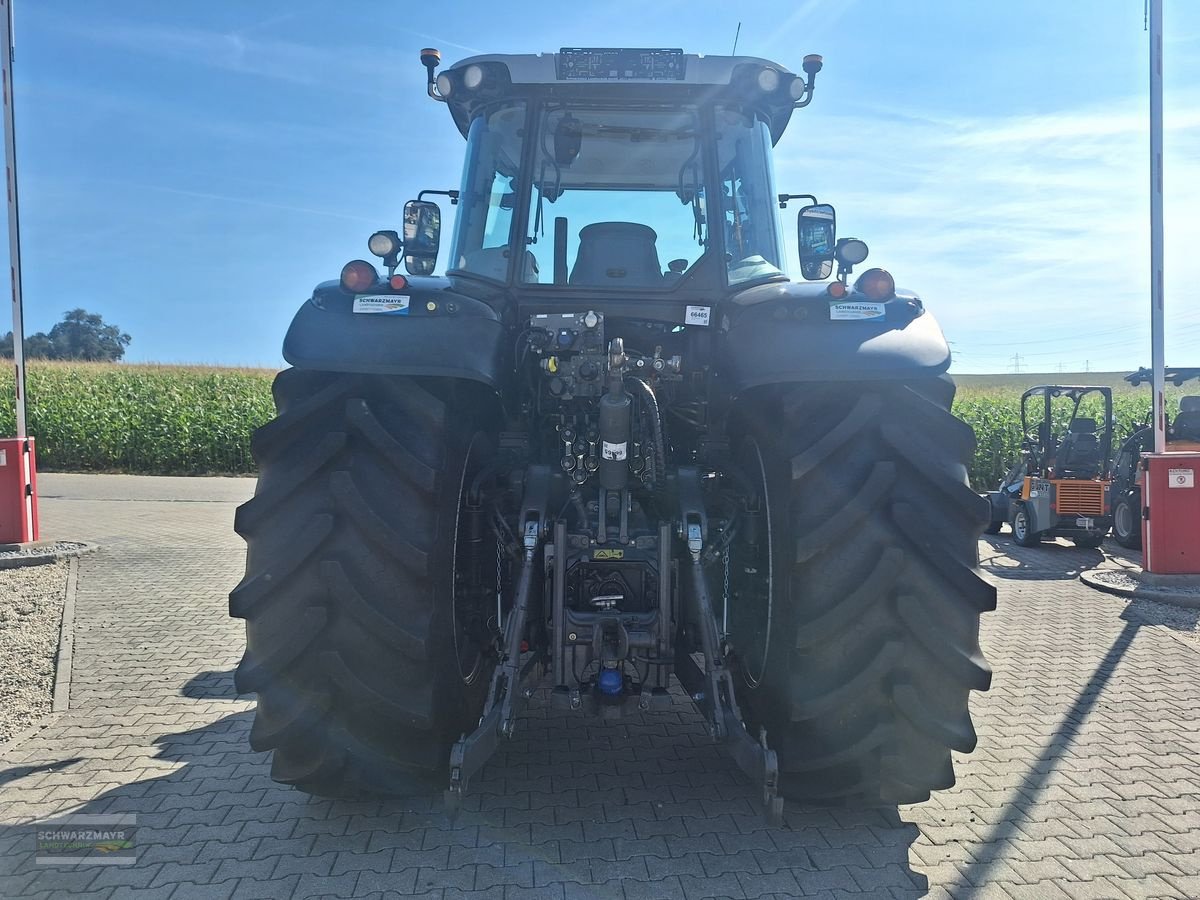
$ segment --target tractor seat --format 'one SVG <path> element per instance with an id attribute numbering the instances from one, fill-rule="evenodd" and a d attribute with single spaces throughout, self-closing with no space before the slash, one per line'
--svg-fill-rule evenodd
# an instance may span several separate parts
<path id="1" fill-rule="evenodd" d="M 573 285 L 600 287 L 663 287 L 664 279 L 656 248 L 657 235 L 653 229 L 645 225 L 626 222 L 601 222 L 585 226 L 579 231 L 580 243 L 574 266 L 569 277 L 569 283 Z"/>
<path id="2" fill-rule="evenodd" d="M 1200 441 L 1200 396 L 1184 396 L 1180 402 L 1180 412 L 1171 424 L 1169 435 L 1171 440 L 1179 440 Z"/>
<path id="3" fill-rule="evenodd" d="M 1071 422 L 1057 455 L 1056 466 L 1056 474 L 1060 477 L 1092 478 L 1099 474 L 1102 463 L 1100 456 L 1100 444 L 1096 432 L 1096 420 L 1089 418 L 1075 418 Z"/>

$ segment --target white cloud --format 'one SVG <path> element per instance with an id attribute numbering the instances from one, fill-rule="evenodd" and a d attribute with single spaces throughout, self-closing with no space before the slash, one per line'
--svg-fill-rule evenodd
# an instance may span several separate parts
<path id="1" fill-rule="evenodd" d="M 949 117 L 873 109 L 868 115 L 819 114 L 819 136 L 801 112 L 791 127 L 801 135 L 782 140 L 777 161 L 781 190 L 812 190 L 839 207 L 839 232 L 864 237 L 872 247 L 871 263 L 888 267 L 902 284 L 918 289 L 956 347 L 959 371 L 1001 371 L 1016 351 L 1029 356 L 1033 367 L 1121 368 L 1148 361 L 1149 216 L 1146 115 L 1134 99 L 1124 103 L 1031 116 Z M 1168 356 L 1192 365 L 1200 347 L 1193 324 L 1200 323 L 1200 301 L 1192 287 L 1200 276 L 1200 229 L 1194 212 L 1200 205 L 1200 95 L 1170 98 L 1166 122 L 1166 193 Z"/>
<path id="2" fill-rule="evenodd" d="M 65 17 L 54 22 L 55 30 L 76 39 L 98 43 L 133 53 L 164 58 L 177 62 L 307 86 L 318 86 L 375 92 L 380 84 L 392 82 L 399 76 L 401 61 L 397 55 L 341 52 L 330 46 L 315 46 L 269 37 L 251 37 L 248 29 L 226 32 L 160 24 L 119 21 L 81 23 Z"/>

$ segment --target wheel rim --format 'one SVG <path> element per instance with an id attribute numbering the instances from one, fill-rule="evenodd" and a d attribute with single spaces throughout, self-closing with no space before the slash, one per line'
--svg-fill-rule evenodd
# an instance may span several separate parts
<path id="1" fill-rule="evenodd" d="M 452 549 L 451 593 L 452 629 L 460 678 L 468 685 L 476 681 L 484 667 L 488 610 L 487 599 L 489 582 L 498 590 L 499 571 L 496 538 L 486 522 L 481 547 L 471 547 L 463 532 L 469 477 L 474 477 L 479 468 L 478 457 L 482 449 L 482 436 L 476 434 L 468 448 L 460 480 Z M 486 578 L 489 562 L 497 567 L 492 583 Z"/>
<path id="2" fill-rule="evenodd" d="M 773 607 L 774 562 L 772 516 L 766 482 L 766 471 L 761 450 L 755 440 L 748 439 L 747 467 L 759 493 L 761 526 L 756 545 L 736 539 L 729 552 L 730 596 L 730 637 L 744 680 L 752 689 L 763 681 L 769 654 Z"/>
<path id="3" fill-rule="evenodd" d="M 1015 539 L 1019 541 L 1025 540 L 1027 535 L 1027 523 L 1026 514 L 1023 509 L 1018 509 L 1014 516 L 1013 525 L 1013 531 Z"/>
<path id="4" fill-rule="evenodd" d="M 1114 527 L 1118 535 L 1124 538 L 1129 537 L 1133 532 L 1132 512 L 1127 502 L 1121 500 L 1118 504 L 1114 513 Z"/>

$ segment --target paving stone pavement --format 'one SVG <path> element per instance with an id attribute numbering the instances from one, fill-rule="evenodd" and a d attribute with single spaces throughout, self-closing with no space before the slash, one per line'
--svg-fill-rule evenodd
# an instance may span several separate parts
<path id="1" fill-rule="evenodd" d="M 1080 568 L 1105 563 L 1101 554 L 1059 544 L 1023 551 L 1001 536 L 980 544 L 984 569 L 1000 588 L 999 610 L 985 618 L 983 644 L 995 670 L 993 689 L 973 702 L 981 740 L 975 754 L 957 759 L 958 785 L 923 804 L 870 812 L 789 808 L 783 828 L 769 828 L 754 811 L 754 789 L 708 741 L 689 706 L 621 723 L 572 722 L 535 696 L 515 737 L 474 785 L 465 810 L 451 823 L 436 800 L 336 802 L 308 797 L 269 780 L 267 756 L 247 746 L 253 699 L 235 696 L 231 675 L 242 647 L 242 622 L 227 619 L 226 595 L 241 573 L 244 550 L 230 528 L 236 501 L 251 494 L 252 481 L 46 475 L 41 480 L 45 536 L 99 542 L 101 550 L 80 561 L 71 708 L 0 757 L 0 898 L 219 898 L 416 896 L 430 898 L 648 898 L 868 897 L 1069 898 L 1200 897 L 1200 654 L 1168 629 L 1139 619 L 1137 603 L 1093 591 L 1075 580 Z M 137 862 L 132 865 L 45 866 L 33 863 L 35 823 L 63 813 L 137 814 Z"/>

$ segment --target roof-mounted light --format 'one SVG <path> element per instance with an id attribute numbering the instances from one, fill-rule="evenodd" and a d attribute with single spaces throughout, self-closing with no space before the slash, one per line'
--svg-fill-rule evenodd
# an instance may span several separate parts
<path id="1" fill-rule="evenodd" d="M 439 95 L 443 98 L 447 98 L 452 94 L 454 87 L 453 81 L 447 73 L 440 73 L 436 79 L 436 85 Z"/>
<path id="2" fill-rule="evenodd" d="M 779 88 L 781 81 L 781 73 L 777 69 L 768 66 L 763 68 L 758 72 L 756 80 L 758 88 L 765 93 L 770 93 L 775 91 Z"/>
<path id="3" fill-rule="evenodd" d="M 469 90 L 476 90 L 484 83 L 484 69 L 480 66 L 476 64 L 472 64 L 463 71 L 462 80 L 463 86 Z"/>

